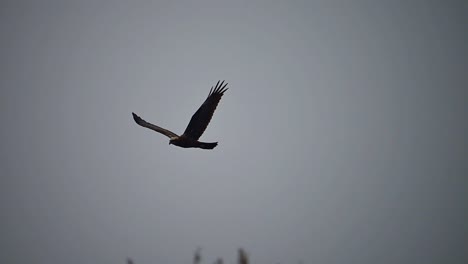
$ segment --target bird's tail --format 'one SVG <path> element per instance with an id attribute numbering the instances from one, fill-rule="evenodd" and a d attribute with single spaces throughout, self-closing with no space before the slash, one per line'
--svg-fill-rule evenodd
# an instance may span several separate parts
<path id="1" fill-rule="evenodd" d="M 203 142 L 199 142 L 199 147 L 203 149 L 211 149 L 215 148 L 218 144 L 218 142 L 209 143 Z"/>

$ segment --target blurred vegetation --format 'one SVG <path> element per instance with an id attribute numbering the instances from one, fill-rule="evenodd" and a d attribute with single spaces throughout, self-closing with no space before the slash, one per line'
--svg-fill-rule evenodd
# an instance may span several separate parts
<path id="1" fill-rule="evenodd" d="M 240 264 L 249 264 L 249 260 L 247 252 L 241 248 L 239 249 L 238 250 L 238 259 L 237 263 Z M 198 248 L 195 252 L 193 258 L 193 264 L 201 264 L 202 258 L 201 252 L 201 248 Z M 218 258 L 212 263 L 215 264 L 223 264 L 224 262 L 222 258 Z M 131 258 L 127 258 L 127 264 L 134 264 L 133 260 Z"/>

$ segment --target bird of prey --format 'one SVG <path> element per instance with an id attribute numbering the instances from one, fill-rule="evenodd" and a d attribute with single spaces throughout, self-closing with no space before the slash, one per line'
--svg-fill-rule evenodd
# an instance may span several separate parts
<path id="1" fill-rule="evenodd" d="M 227 83 L 218 81 L 215 87 L 212 87 L 205 101 L 195 113 L 192 117 L 188 125 L 183 134 L 179 136 L 173 132 L 150 123 L 144 120 L 134 113 L 132 111 L 133 118 L 138 125 L 148 128 L 164 135 L 170 138 L 169 143 L 184 148 L 191 148 L 212 149 L 217 146 L 218 142 L 209 143 L 197 141 L 204 132 L 208 125 L 220 100 L 224 93 L 228 88 L 226 89 Z"/>

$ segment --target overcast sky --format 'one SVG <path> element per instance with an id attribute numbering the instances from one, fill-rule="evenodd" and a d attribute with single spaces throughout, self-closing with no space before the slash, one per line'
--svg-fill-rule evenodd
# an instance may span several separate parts
<path id="1" fill-rule="evenodd" d="M 0 263 L 69 264 L 97 263 L 106 264 L 124 263 L 128 255 L 138 264 L 165 263 L 190 263 L 195 248 L 202 247 L 205 263 L 212 263 L 218 256 L 233 264 L 237 248 L 245 247 L 254 263 L 452 263 L 466 263 L 468 230 L 467 196 L 468 188 L 467 97 L 467 1 L 93 1 L 2 1 L 0 8 L 0 140 Z M 135 112 L 147 120 L 180 134 L 217 80 L 227 80 L 229 89 L 222 99 L 202 140 L 220 143 L 214 150 L 184 149 L 168 144 L 168 138 L 135 124 L 130 113 Z"/>

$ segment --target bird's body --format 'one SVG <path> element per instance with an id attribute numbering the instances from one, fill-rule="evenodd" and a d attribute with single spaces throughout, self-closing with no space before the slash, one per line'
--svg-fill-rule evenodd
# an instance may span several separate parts
<path id="1" fill-rule="evenodd" d="M 201 142 L 197 140 L 194 140 L 184 135 L 180 135 L 182 136 L 171 138 L 170 141 L 169 145 L 170 144 L 185 148 L 197 148 L 208 149 L 212 149 L 217 146 L 218 143 L 216 142 L 211 143 Z"/>
<path id="2" fill-rule="evenodd" d="M 185 148 L 193 148 L 212 149 L 217 146 L 217 142 L 208 143 L 198 141 L 198 140 L 207 127 L 220 100 L 226 90 L 227 83 L 218 81 L 218 82 L 214 88 L 212 87 L 208 96 L 204 103 L 200 107 L 192 117 L 186 129 L 183 134 L 179 136 L 173 132 L 150 123 L 144 120 L 134 113 L 132 113 L 134 120 L 139 125 L 148 128 L 165 135 L 170 138 L 169 144 L 171 144 Z"/>

